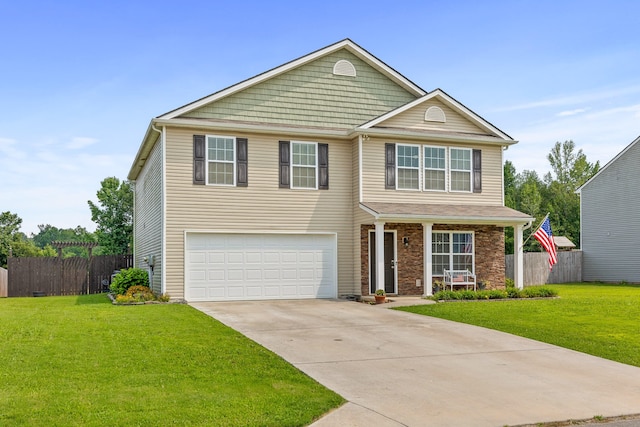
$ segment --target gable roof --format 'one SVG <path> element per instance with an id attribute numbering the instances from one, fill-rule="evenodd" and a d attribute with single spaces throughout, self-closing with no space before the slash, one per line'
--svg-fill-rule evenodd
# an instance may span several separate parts
<path id="1" fill-rule="evenodd" d="M 424 96 L 426 92 L 408 79 L 386 64 L 352 41 L 348 38 L 294 60 L 219 91 L 159 116 L 158 119 L 171 119 L 193 111 L 207 104 L 214 102 L 296 68 L 322 57 L 342 49 L 347 50 L 361 59 L 403 88 L 416 96 Z"/>
<path id="2" fill-rule="evenodd" d="M 614 163 L 634 146 L 640 141 L 640 135 L 626 147 L 611 160 L 604 166 L 592 177 L 575 191 L 576 193 L 580 193 L 582 189 L 588 185 L 609 167 Z"/>
<path id="3" fill-rule="evenodd" d="M 507 141 L 511 144 L 517 143 L 513 138 L 493 125 L 442 90 L 438 88 L 413 101 L 386 113 L 360 126 L 359 129 L 371 129 L 379 125 L 393 117 L 395 117 L 402 113 L 436 98 L 455 110 L 472 123 L 484 130 Z"/>

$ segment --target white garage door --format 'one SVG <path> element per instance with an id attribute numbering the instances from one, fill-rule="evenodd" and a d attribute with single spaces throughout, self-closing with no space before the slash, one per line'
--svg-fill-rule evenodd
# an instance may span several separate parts
<path id="1" fill-rule="evenodd" d="M 337 258 L 336 236 L 331 234 L 242 234 L 187 233 L 186 244 L 185 299 L 191 301 L 259 300 L 268 299 L 334 298 L 337 294 L 336 264 Z"/>

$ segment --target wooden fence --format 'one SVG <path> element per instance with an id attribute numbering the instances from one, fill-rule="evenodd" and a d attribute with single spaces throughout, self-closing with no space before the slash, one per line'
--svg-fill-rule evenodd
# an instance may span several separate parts
<path id="1" fill-rule="evenodd" d="M 76 295 L 103 292 L 109 284 L 109 280 L 114 271 L 133 266 L 133 255 L 107 255 L 91 257 L 91 259 L 75 257 L 65 259 L 56 257 L 24 257 L 8 259 L 8 287 L 7 296 L 12 297 L 43 295 Z"/>
<path id="2" fill-rule="evenodd" d="M 0 267 L 0 297 L 7 297 L 8 295 L 7 282 L 8 284 L 8 271 L 5 269 Z"/>
<path id="3" fill-rule="evenodd" d="M 582 282 L 582 251 L 571 251 L 569 252 L 558 252 L 558 262 L 554 265 L 552 271 L 549 270 L 548 255 L 546 252 L 533 252 L 525 253 L 523 262 L 524 266 L 523 278 L 524 286 L 529 286 L 553 283 L 559 283 Z M 514 255 L 505 255 L 505 277 L 514 279 Z"/>

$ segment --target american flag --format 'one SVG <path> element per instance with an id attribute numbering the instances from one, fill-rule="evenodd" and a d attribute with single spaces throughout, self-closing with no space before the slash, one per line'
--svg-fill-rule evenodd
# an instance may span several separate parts
<path id="1" fill-rule="evenodd" d="M 534 238 L 539 241 L 539 242 L 549 254 L 549 266 L 552 270 L 553 265 L 557 263 L 557 253 L 555 244 L 553 238 L 550 222 L 547 216 L 538 229 L 533 235 Z"/>

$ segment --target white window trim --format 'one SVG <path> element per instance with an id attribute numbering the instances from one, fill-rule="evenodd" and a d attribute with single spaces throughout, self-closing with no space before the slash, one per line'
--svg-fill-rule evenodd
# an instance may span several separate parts
<path id="1" fill-rule="evenodd" d="M 450 247 L 449 256 L 449 268 L 447 269 L 452 269 L 453 265 L 453 256 L 457 254 L 453 252 L 453 234 L 472 234 L 472 250 L 471 254 L 472 258 L 472 269 L 471 273 L 475 274 L 475 259 L 476 243 L 475 232 L 470 230 L 433 230 L 432 234 L 449 234 L 449 243 Z M 431 251 L 432 261 L 433 263 L 433 255 L 446 255 L 442 253 L 435 253 Z M 444 274 L 433 274 L 433 277 L 444 277 Z M 459 252 L 457 255 L 461 255 Z"/>
<path id="2" fill-rule="evenodd" d="M 216 135 L 206 135 L 205 140 L 206 164 L 206 185 L 216 186 L 231 187 L 236 186 L 237 174 L 236 167 L 237 169 L 237 144 L 236 137 L 232 136 Z M 215 138 L 233 139 L 233 161 L 221 160 L 209 160 L 209 137 Z M 229 184 L 209 183 L 209 167 L 210 163 L 232 163 L 233 167 L 233 184 Z"/>
<path id="3" fill-rule="evenodd" d="M 473 193 L 473 150 L 469 148 L 457 147 L 448 147 L 448 153 L 449 157 L 447 166 L 448 170 L 449 183 L 452 183 L 452 179 L 451 176 L 452 172 L 469 172 L 469 190 L 453 190 L 451 184 L 448 189 L 449 192 L 458 193 Z M 470 170 L 457 169 L 453 169 L 451 166 L 451 150 L 469 151 L 470 166 Z"/>
<path id="4" fill-rule="evenodd" d="M 298 190 L 318 190 L 318 143 L 309 141 L 290 141 L 290 188 Z M 315 150 L 315 166 L 299 165 L 295 165 L 293 161 L 294 152 L 293 148 L 294 144 L 298 144 L 313 145 Z M 313 168 L 315 172 L 315 187 L 296 187 L 294 184 L 294 167 L 303 168 Z"/>
<path id="5" fill-rule="evenodd" d="M 427 192 L 438 192 L 443 193 L 448 191 L 449 174 L 448 173 L 448 151 L 447 147 L 443 146 L 431 145 L 422 145 L 422 167 L 421 169 L 425 171 L 428 170 L 440 171 L 441 169 L 428 168 L 424 165 L 425 149 L 428 148 L 444 149 L 445 156 L 444 161 L 445 165 L 444 170 L 445 184 L 443 190 L 435 189 L 429 189 L 425 188 L 424 181 L 424 177 L 421 182 L 422 191 Z M 424 176 L 427 174 L 423 174 L 423 178 Z"/>
<path id="6" fill-rule="evenodd" d="M 423 174 L 422 173 L 422 161 L 421 157 L 423 154 L 423 150 L 421 145 L 417 144 L 404 144 L 396 143 L 396 157 L 395 161 L 396 165 L 396 190 L 403 191 L 422 191 L 423 187 L 421 182 Z M 402 167 L 402 169 L 409 169 L 411 170 L 416 169 L 418 172 L 418 188 L 399 188 L 399 174 L 398 172 L 400 168 L 398 160 L 399 153 L 398 146 L 414 147 L 418 147 L 418 165 L 416 168 L 410 167 Z"/>

